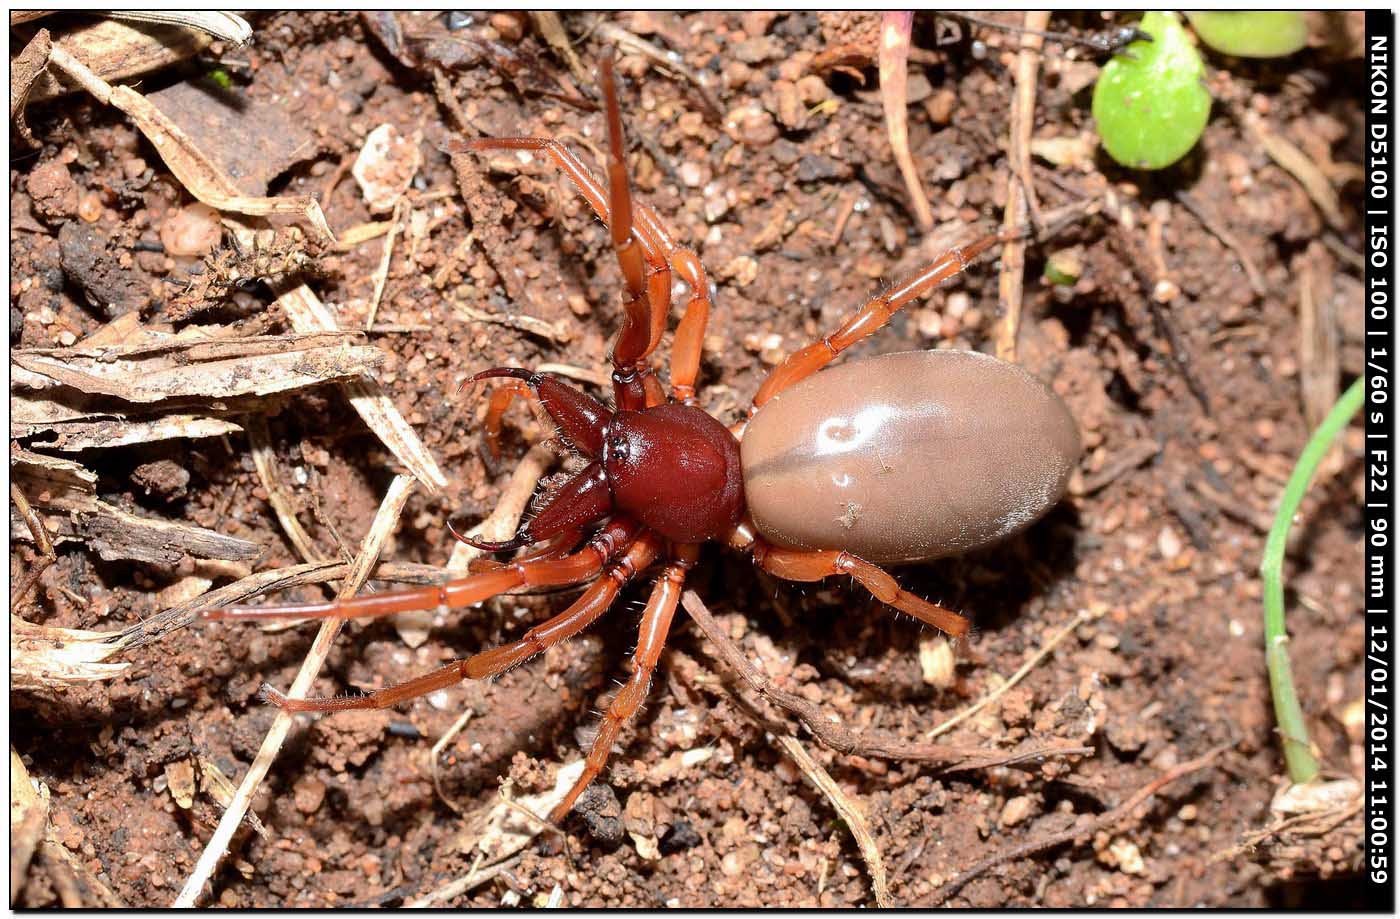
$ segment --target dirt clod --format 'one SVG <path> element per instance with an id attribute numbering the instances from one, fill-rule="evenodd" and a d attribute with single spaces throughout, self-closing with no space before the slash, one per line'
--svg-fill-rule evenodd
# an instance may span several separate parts
<path id="1" fill-rule="evenodd" d="M 98 310 L 100 315 L 110 319 L 127 312 L 144 308 L 150 301 L 150 289 L 133 270 L 122 265 L 116 249 L 111 245 L 110 231 L 82 221 L 67 221 L 60 229 L 58 235 L 62 269 L 69 279 L 85 293 L 88 304 Z"/>
<path id="2" fill-rule="evenodd" d="M 35 168 L 26 179 L 25 188 L 29 195 L 34 213 L 44 219 L 61 219 L 76 215 L 79 202 L 79 189 L 67 164 L 58 159 L 50 159 Z"/>
<path id="3" fill-rule="evenodd" d="M 606 846 L 616 846 L 623 840 L 625 827 L 622 817 L 622 808 L 611 785 L 604 783 L 594 783 L 580 797 L 573 812 L 583 823 L 592 839 Z"/>
<path id="4" fill-rule="evenodd" d="M 133 482 L 144 489 L 146 494 L 154 494 L 166 500 L 174 500 L 185 496 L 190 479 L 190 472 L 171 459 L 162 459 L 139 465 L 132 473 Z"/>

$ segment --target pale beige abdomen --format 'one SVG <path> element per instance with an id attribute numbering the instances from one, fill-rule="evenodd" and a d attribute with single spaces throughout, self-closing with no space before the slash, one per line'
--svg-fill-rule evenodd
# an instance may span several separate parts
<path id="1" fill-rule="evenodd" d="M 781 546 L 816 549 L 845 549 L 876 563 L 918 561 L 962 553 L 998 541 L 1030 525 L 1058 501 L 1082 451 L 1076 424 L 1062 400 L 1024 369 L 978 353 L 947 350 L 890 354 L 836 365 L 775 396 L 751 419 L 741 441 L 747 507 L 760 533 Z"/>

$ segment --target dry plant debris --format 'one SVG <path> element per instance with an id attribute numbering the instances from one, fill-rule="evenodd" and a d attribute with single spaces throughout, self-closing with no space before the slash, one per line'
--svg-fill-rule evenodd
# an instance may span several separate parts
<path id="1" fill-rule="evenodd" d="M 1041 219 L 1030 165 L 1030 147 L 1038 82 L 1040 48 L 1043 44 L 1042 32 L 1048 27 L 1050 15 L 1049 11 L 1028 11 L 1025 16 L 1024 29 L 1016 62 L 1016 86 L 1011 107 L 1008 150 L 1011 169 L 1002 226 L 1007 231 L 1024 226 L 1029 219 L 1040 229 Z M 1018 238 L 1009 240 L 1002 245 L 999 278 L 999 300 L 1002 311 L 1002 321 L 998 329 L 996 353 L 999 358 L 1016 362 L 1024 296 L 1025 240 Z"/>
<path id="2" fill-rule="evenodd" d="M 139 348 L 134 356 L 123 355 L 116 349 L 104 349 L 100 353 L 12 351 L 11 385 L 24 390 L 42 391 L 63 385 L 86 395 L 104 395 L 138 404 L 190 398 L 213 400 L 250 396 L 266 396 L 322 383 L 362 378 L 371 374 L 383 362 L 383 353 L 374 347 L 352 344 L 347 336 L 335 345 L 322 345 L 328 336 L 316 334 L 304 336 L 266 336 L 222 342 L 189 341 L 162 350 Z"/>
<path id="3" fill-rule="evenodd" d="M 107 81 L 118 81 L 163 68 L 194 56 L 209 46 L 212 39 L 207 33 L 175 26 L 155 24 L 139 25 L 103 17 L 67 30 L 55 40 L 55 46 L 87 64 L 98 78 Z M 30 101 L 39 102 L 72 92 L 82 87 L 82 81 L 69 74 L 50 70 L 36 80 L 30 94 Z"/>
<path id="4" fill-rule="evenodd" d="M 1137 810 L 1151 798 L 1173 783 L 1209 767 L 1227 749 L 1229 745 L 1216 748 L 1206 754 L 1176 766 L 1136 791 L 1125 802 L 1097 817 L 1083 821 L 1071 829 L 1039 838 L 1005 849 L 979 861 L 942 885 L 935 893 L 935 905 L 941 905 L 964 888 L 966 884 L 993 868 L 1013 860 L 1026 857 L 1056 846 L 1086 838 L 1101 830 L 1117 827 L 1142 816 Z"/>
<path id="5" fill-rule="evenodd" d="M 200 558 L 246 560 L 257 557 L 263 549 L 258 544 L 200 527 L 157 518 L 136 515 L 95 497 L 96 476 L 76 463 L 15 448 L 11 450 L 11 472 L 17 482 L 32 495 L 31 506 L 56 513 L 44 521 L 53 544 L 75 541 L 87 542 L 104 559 L 129 559 L 161 564 L 175 564 L 187 555 Z M 11 517 L 11 539 L 33 539 L 25 522 Z"/>
<path id="6" fill-rule="evenodd" d="M 194 906 L 225 853 L 233 834 L 243 820 L 254 795 L 280 749 L 295 719 L 294 715 L 279 710 L 253 762 L 244 776 L 213 836 L 205 848 L 174 904 L 178 907 Z M 400 475 L 392 482 L 338 596 L 343 598 L 355 595 L 369 578 L 385 541 L 397 525 L 399 517 L 413 489 L 414 478 Z M 291 697 L 303 697 L 317 676 L 344 619 L 327 619 L 322 622 L 312 646 L 288 693 Z"/>
<path id="7" fill-rule="evenodd" d="M 1093 750 L 1078 744 L 1028 744 L 1025 749 L 1005 750 L 900 741 L 873 731 L 856 734 L 822 713 L 813 703 L 775 686 L 752 667 L 716 623 L 700 597 L 691 590 L 683 594 L 682 603 L 692 618 L 716 647 L 726 662 L 753 690 L 794 715 L 823 743 L 840 753 L 930 763 L 952 772 L 1040 762 L 1049 757 L 1087 755 Z M 992 700 L 1021 677 L 1052 648 L 1056 640 L 1015 677 L 977 705 L 949 721 L 949 726 Z M 1079 623 L 1078 619 L 1059 635 L 1060 639 Z"/>

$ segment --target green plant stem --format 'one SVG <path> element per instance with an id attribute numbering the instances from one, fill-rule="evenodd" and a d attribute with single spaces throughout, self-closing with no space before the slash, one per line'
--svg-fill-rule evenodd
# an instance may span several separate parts
<path id="1" fill-rule="evenodd" d="M 1316 470 L 1332 443 L 1359 409 L 1364 399 L 1363 379 L 1358 378 L 1340 398 L 1314 433 L 1303 450 L 1286 486 L 1267 541 L 1260 570 L 1264 585 L 1264 627 L 1266 658 L 1276 718 L 1282 738 L 1285 761 L 1290 779 L 1296 784 L 1313 781 L 1321 769 L 1313 754 L 1295 687 L 1287 647 L 1282 566 L 1291 523 Z"/>

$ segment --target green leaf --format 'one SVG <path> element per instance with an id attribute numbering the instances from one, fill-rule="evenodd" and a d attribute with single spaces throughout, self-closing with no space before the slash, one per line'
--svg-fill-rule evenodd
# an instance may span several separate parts
<path id="1" fill-rule="evenodd" d="M 1307 44 L 1308 28 L 1302 12 L 1293 11 L 1213 12 L 1187 12 L 1187 17 L 1197 34 L 1204 43 L 1221 53 L 1244 57 L 1267 58 L 1289 55 L 1303 48 Z"/>
<path id="2" fill-rule="evenodd" d="M 1134 42 L 1104 67 L 1095 88 L 1092 108 L 1104 148 L 1112 158 L 1124 166 L 1148 170 L 1165 168 L 1185 156 L 1200 138 L 1209 117 L 1211 100 L 1204 83 L 1204 63 L 1175 13 L 1154 11 L 1146 14 L 1138 27 L 1153 38 L 1153 42 Z"/>

